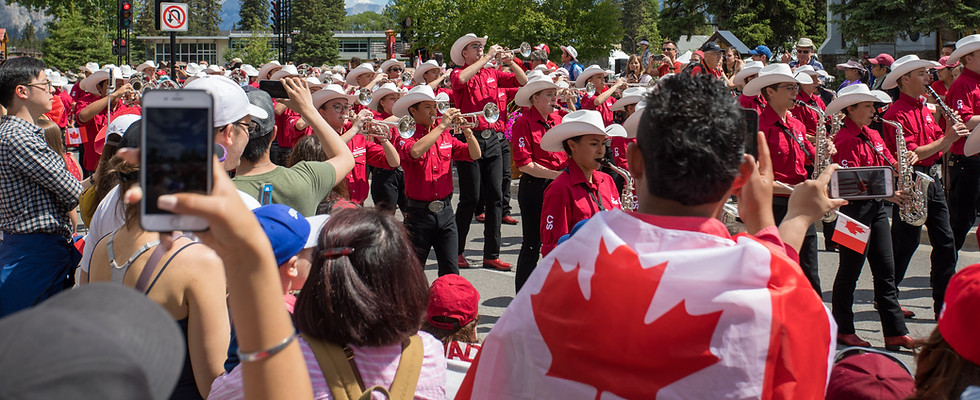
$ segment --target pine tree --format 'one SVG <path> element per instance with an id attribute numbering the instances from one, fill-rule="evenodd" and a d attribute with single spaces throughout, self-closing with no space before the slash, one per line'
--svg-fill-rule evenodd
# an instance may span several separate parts
<path id="1" fill-rule="evenodd" d="M 21 42 L 20 46 L 26 48 L 37 48 L 38 43 L 36 34 L 36 30 L 32 22 L 29 20 L 25 25 L 21 33 Z"/>
<path id="2" fill-rule="evenodd" d="M 253 30 L 251 36 L 243 40 L 241 46 L 230 50 L 224 54 L 225 61 L 229 61 L 237 57 L 242 59 L 245 64 L 250 64 L 254 66 L 258 66 L 267 62 L 276 56 L 275 52 L 270 42 L 270 38 L 263 35 L 272 33 L 267 27 L 262 28 L 260 21 L 252 21 L 245 26 L 255 26 L 260 28 L 259 30 Z"/>
<path id="3" fill-rule="evenodd" d="M 216 36 L 219 32 L 219 25 L 221 21 L 220 14 L 221 5 L 219 0 L 187 0 L 190 15 L 189 20 L 188 31 L 183 33 L 188 36 Z"/>
<path id="4" fill-rule="evenodd" d="M 336 62 L 339 54 L 338 43 L 333 37 L 331 30 L 343 25 L 345 13 L 344 0 L 298 0 L 292 3 L 293 8 L 291 13 L 294 30 L 299 32 L 292 37 L 292 60 L 297 63 L 306 63 L 312 65 L 331 64 Z"/>
<path id="5" fill-rule="evenodd" d="M 65 71 L 74 70 L 88 62 L 96 62 L 101 65 L 115 59 L 111 54 L 111 47 L 110 36 L 105 26 L 99 24 L 91 18 L 75 11 L 74 5 L 67 6 L 70 11 L 48 23 L 48 37 L 44 43 L 45 61 L 49 66 L 53 66 Z"/>
<path id="6" fill-rule="evenodd" d="M 270 10 L 268 1 L 264 0 L 239 0 L 240 6 L 240 19 L 236 26 L 238 30 L 254 31 L 268 30 L 270 25 L 269 21 L 270 17 Z"/>

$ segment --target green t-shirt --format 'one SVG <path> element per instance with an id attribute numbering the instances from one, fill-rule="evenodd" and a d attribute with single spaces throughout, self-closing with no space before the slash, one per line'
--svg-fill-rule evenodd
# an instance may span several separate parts
<path id="1" fill-rule="evenodd" d="M 283 204 L 293 208 L 307 217 L 315 215 L 317 206 L 332 190 L 336 182 L 336 172 L 331 163 L 316 161 L 302 161 L 290 168 L 278 167 L 272 171 L 263 174 L 244 176 L 236 176 L 233 181 L 238 189 L 258 199 L 263 186 L 267 184 L 273 184 L 271 202 L 275 204 Z"/>

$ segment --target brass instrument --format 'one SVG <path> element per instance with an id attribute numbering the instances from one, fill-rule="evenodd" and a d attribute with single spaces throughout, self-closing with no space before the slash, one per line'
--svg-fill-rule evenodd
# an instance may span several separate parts
<path id="1" fill-rule="evenodd" d="M 403 86 L 407 86 L 411 84 L 414 78 L 412 74 L 410 72 L 406 71 L 401 74 L 400 78 L 402 85 Z"/>
<path id="2" fill-rule="evenodd" d="M 624 178 L 625 184 L 620 195 L 621 206 L 624 211 L 636 211 L 638 207 L 638 203 L 635 192 L 634 181 L 628 171 L 615 165 L 614 163 L 607 159 L 602 159 L 601 163 L 615 172 Z"/>
<path id="3" fill-rule="evenodd" d="M 305 78 L 312 76 L 315 76 L 314 69 L 311 65 L 304 63 L 296 67 L 297 73 L 300 77 Z"/>
<path id="4" fill-rule="evenodd" d="M 372 132 L 372 129 L 377 128 L 383 130 L 390 129 L 387 127 L 395 127 L 402 138 L 410 138 L 414 136 L 416 123 L 413 117 L 407 115 L 396 121 L 372 120 L 366 121 L 359 133 L 368 136 L 390 139 L 387 134 L 380 134 Z M 355 120 L 359 117 L 356 115 L 344 115 L 342 119 L 349 120 Z"/>
<path id="5" fill-rule="evenodd" d="M 249 85 L 249 78 L 246 72 L 239 68 L 235 68 L 230 74 L 230 78 L 241 86 Z"/>
<path id="6" fill-rule="evenodd" d="M 150 77 L 140 72 L 135 72 L 130 78 L 128 82 L 134 91 L 126 95 L 122 100 L 123 104 L 132 107 L 140 104 L 142 94 L 148 89 L 153 89 L 153 82 Z"/>
<path id="7" fill-rule="evenodd" d="M 448 96 L 444 91 L 436 96 L 436 104 L 437 110 L 440 114 L 444 114 L 451 106 L 450 100 Z"/>
<path id="8" fill-rule="evenodd" d="M 454 127 L 474 127 L 478 125 L 477 118 L 482 116 L 486 121 L 487 123 L 492 124 L 498 120 L 500 115 L 498 106 L 493 101 L 485 105 L 482 111 L 467 113 L 462 113 L 457 116 L 465 119 L 466 118 L 472 118 L 472 121 L 464 125 L 451 125 Z"/>
<path id="9" fill-rule="evenodd" d="M 904 132 L 901 123 L 876 117 L 878 121 L 891 126 L 896 130 L 896 156 L 898 163 L 898 188 L 910 195 L 911 201 L 902 203 L 899 210 L 900 219 L 907 224 L 914 226 L 922 226 L 928 217 L 927 198 L 929 185 L 934 182 L 933 178 L 921 172 L 914 170 L 908 159 L 908 152 L 904 138 Z"/>
<path id="10" fill-rule="evenodd" d="M 951 109 L 929 85 L 925 85 L 925 89 L 929 95 L 936 99 L 937 103 L 940 107 L 945 115 L 952 120 L 954 125 L 959 123 L 963 123 L 962 119 L 958 113 L 955 110 Z"/>
<path id="11" fill-rule="evenodd" d="M 527 42 L 522 42 L 519 46 L 519 52 L 522 56 L 526 58 L 530 56 L 532 49 L 531 45 Z M 509 49 L 506 50 L 510 51 Z"/>
<path id="12" fill-rule="evenodd" d="M 362 88 L 357 92 L 358 98 L 358 103 L 363 106 L 367 106 L 371 103 L 373 99 L 373 95 L 371 90 L 367 88 Z"/>
<path id="13" fill-rule="evenodd" d="M 824 111 L 818 107 L 811 105 L 799 100 L 794 100 L 797 105 L 803 106 L 815 112 L 818 116 L 818 121 L 815 134 L 815 144 L 816 150 L 813 173 L 810 178 L 815 179 L 831 164 L 831 159 L 828 153 L 827 148 L 828 137 L 825 122 L 826 117 Z"/>
<path id="14" fill-rule="evenodd" d="M 180 84 L 170 78 L 164 77 L 157 82 L 156 87 L 157 89 L 174 90 L 181 88 Z"/>

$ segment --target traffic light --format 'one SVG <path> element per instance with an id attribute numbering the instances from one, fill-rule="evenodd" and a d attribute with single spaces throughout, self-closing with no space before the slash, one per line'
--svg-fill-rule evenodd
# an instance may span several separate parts
<path id="1" fill-rule="evenodd" d="M 119 29 L 124 30 L 128 30 L 132 28 L 132 24 L 133 8 L 132 0 L 119 0 Z"/>
<path id="2" fill-rule="evenodd" d="M 127 46 L 128 46 L 127 40 L 124 38 L 117 38 L 112 41 L 112 55 L 120 56 L 121 55 L 125 55 L 128 50 Z"/>
<path id="3" fill-rule="evenodd" d="M 271 21 L 272 29 L 274 34 L 279 34 L 281 30 L 282 26 L 281 14 L 281 4 L 280 0 L 271 0 L 270 3 L 272 8 L 271 13 Z"/>

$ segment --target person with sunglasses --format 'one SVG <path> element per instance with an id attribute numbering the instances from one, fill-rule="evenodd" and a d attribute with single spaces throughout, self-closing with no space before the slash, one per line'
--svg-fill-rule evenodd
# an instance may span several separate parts
<path id="1" fill-rule="evenodd" d="M 401 77 L 406 68 L 405 63 L 393 58 L 385 61 L 381 64 L 380 71 L 387 75 L 387 82 L 393 83 L 400 88 L 403 87 Z"/>
<path id="2" fill-rule="evenodd" d="M 34 124 L 42 115 L 51 110 L 52 86 L 43 70 L 47 67 L 41 60 L 25 57 L 5 61 L 0 68 L 0 103 L 7 111 L 7 115 L 0 117 L 0 187 L 4 195 L 0 198 L 0 228 L 4 233 L 0 248 L 0 317 L 28 308 L 61 291 L 65 286 L 65 276 L 78 262 L 81 257 L 72 245 L 71 235 L 74 230 L 68 213 L 77 206 L 81 185 L 65 167 L 64 159 L 46 145 L 43 130 Z"/>
<path id="3" fill-rule="evenodd" d="M 678 74 L 682 69 L 682 64 L 677 60 L 678 54 L 678 49 L 674 41 L 668 39 L 663 42 L 662 47 L 662 55 L 659 67 L 656 68 L 657 76 L 661 77 L 671 73 Z"/>
<path id="4" fill-rule="evenodd" d="M 797 60 L 788 61 L 789 66 L 794 69 L 800 66 L 809 65 L 815 70 L 824 70 L 823 66 L 816 58 L 816 48 L 813 42 L 810 38 L 800 38 L 796 44 Z M 782 58 L 787 59 L 789 54 L 787 52 Z"/>

